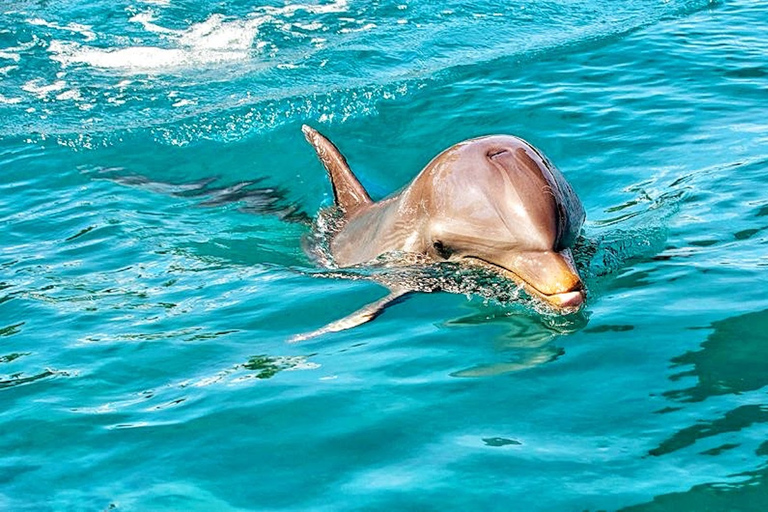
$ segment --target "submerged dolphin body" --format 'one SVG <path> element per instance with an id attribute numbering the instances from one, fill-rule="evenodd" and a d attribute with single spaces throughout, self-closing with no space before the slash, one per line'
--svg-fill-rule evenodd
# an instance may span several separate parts
<path id="1" fill-rule="evenodd" d="M 468 140 L 457 144 L 439 154 L 399 193 L 377 202 L 372 201 L 335 145 L 314 129 L 304 125 L 302 130 L 328 172 L 333 188 L 335 202 L 341 215 L 340 227 L 330 238 L 330 252 L 334 264 L 343 268 L 369 263 L 383 255 L 395 252 L 420 254 L 426 262 L 452 262 L 489 269 L 516 283 L 529 293 L 557 310 L 570 311 L 580 308 L 584 301 L 584 289 L 570 250 L 586 217 L 581 203 L 561 173 L 537 150 L 522 139 L 506 135 L 495 135 Z M 302 338 L 353 327 L 371 319 L 390 303 L 410 290 L 396 288 L 390 296 L 361 310 L 353 315 Z"/>

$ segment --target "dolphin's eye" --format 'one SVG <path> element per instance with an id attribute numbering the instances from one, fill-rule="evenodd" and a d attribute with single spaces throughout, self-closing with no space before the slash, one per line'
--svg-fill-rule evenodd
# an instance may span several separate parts
<path id="1" fill-rule="evenodd" d="M 442 241 L 436 240 L 433 244 L 433 246 L 438 255 L 445 259 L 449 259 L 453 251 L 452 251 L 447 247 L 445 245 Z"/>

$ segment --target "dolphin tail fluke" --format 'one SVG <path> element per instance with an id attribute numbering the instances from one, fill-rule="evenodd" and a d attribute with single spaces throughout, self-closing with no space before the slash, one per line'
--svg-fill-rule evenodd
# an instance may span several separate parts
<path id="1" fill-rule="evenodd" d="M 335 203 L 348 215 L 360 208 L 373 202 L 366 191 L 352 172 L 345 158 L 334 144 L 327 138 L 311 127 L 303 124 L 302 129 L 306 139 L 314 148 L 320 160 L 328 172 L 333 188 Z"/>
<path id="2" fill-rule="evenodd" d="M 404 296 L 412 291 L 403 289 L 401 290 L 394 290 L 387 296 L 356 311 L 350 315 L 327 325 L 318 330 L 307 333 L 296 335 L 289 339 L 289 342 L 295 342 L 302 341 L 330 333 L 337 332 L 353 328 L 368 322 L 380 315 L 386 308 L 403 300 Z"/>

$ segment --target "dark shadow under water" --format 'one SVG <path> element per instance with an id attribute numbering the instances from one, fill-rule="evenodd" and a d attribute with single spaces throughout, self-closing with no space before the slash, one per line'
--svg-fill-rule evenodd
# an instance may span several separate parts
<path id="1" fill-rule="evenodd" d="M 660 414 L 674 413 L 684 406 L 724 395 L 745 396 L 768 386 L 768 374 L 765 370 L 765 362 L 768 357 L 768 309 L 732 317 L 714 322 L 707 328 L 713 330 L 698 350 L 688 352 L 672 360 L 673 367 L 681 370 L 670 377 L 673 382 L 692 378 L 696 380 L 692 386 L 667 392 L 663 395 L 681 405 L 660 410 Z M 699 484 L 686 491 L 659 495 L 650 502 L 622 509 L 627 512 L 687 510 L 702 510 L 742 512 L 758 510 L 754 505 L 768 501 L 768 441 L 761 441 L 754 448 L 754 456 L 764 460 L 756 469 L 730 475 L 737 482 Z M 653 457 L 674 456 L 679 450 L 693 449 L 698 443 L 713 437 L 720 437 L 727 441 L 699 454 L 714 457 L 725 455 L 734 450 L 744 450 L 743 443 L 753 437 L 744 431 L 768 425 L 768 407 L 761 403 L 743 403 L 723 412 L 717 407 L 715 418 L 698 421 L 677 431 L 648 452 Z"/>
<path id="2" fill-rule="evenodd" d="M 272 215 L 287 222 L 310 224 L 311 218 L 299 206 L 288 201 L 286 191 L 278 187 L 264 186 L 264 177 L 221 186 L 212 186 L 220 179 L 214 176 L 187 182 L 174 183 L 154 180 L 146 176 L 127 172 L 123 169 L 107 168 L 97 170 L 93 178 L 109 180 L 122 185 L 134 187 L 176 197 L 194 199 L 200 207 L 218 207 L 235 204 L 240 212 L 262 215 Z"/>

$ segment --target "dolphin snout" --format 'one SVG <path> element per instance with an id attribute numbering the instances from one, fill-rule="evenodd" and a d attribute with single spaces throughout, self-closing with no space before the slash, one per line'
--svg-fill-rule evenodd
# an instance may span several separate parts
<path id="1" fill-rule="evenodd" d="M 506 258 L 499 258 L 503 261 L 493 262 L 498 266 L 503 268 L 512 274 L 516 280 L 520 282 L 528 292 L 554 307 L 560 309 L 581 307 L 585 300 L 584 287 L 580 276 L 573 262 L 569 249 L 560 252 L 550 251 L 538 251 L 522 252 Z"/>

